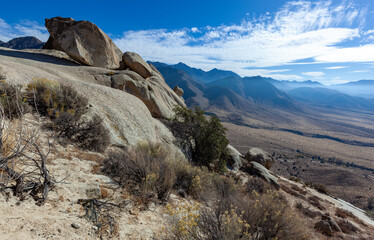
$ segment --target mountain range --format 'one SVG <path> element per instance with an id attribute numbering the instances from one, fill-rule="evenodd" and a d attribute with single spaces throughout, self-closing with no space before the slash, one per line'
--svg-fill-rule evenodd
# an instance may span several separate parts
<path id="1" fill-rule="evenodd" d="M 243 78 L 233 72 L 214 69 L 206 72 L 200 69 L 193 68 L 183 63 L 179 63 L 174 65 L 169 65 L 158 62 L 151 63 L 157 67 L 164 77 L 167 84 L 171 87 L 180 86 L 184 91 L 184 97 L 188 106 L 199 106 L 207 110 L 213 108 L 231 112 L 239 112 L 247 114 L 251 112 L 259 113 L 259 109 L 266 110 L 273 108 L 280 109 L 286 111 L 301 112 L 310 106 L 347 109 L 356 109 L 368 111 L 374 111 L 374 100 L 353 96 L 337 90 L 334 88 L 348 89 L 352 87 L 359 87 L 366 86 L 366 89 L 374 89 L 374 80 L 369 80 L 354 82 L 338 85 L 326 86 L 318 82 L 308 80 L 303 82 L 291 81 L 282 81 L 259 76 Z"/>
<path id="2" fill-rule="evenodd" d="M 8 48 L 21 50 L 22 49 L 41 49 L 44 45 L 45 43 L 35 37 L 27 36 L 28 37 L 23 37 L 15 38 L 7 42 L 4 42 L 0 41 L 0 47 L 4 47 Z"/>

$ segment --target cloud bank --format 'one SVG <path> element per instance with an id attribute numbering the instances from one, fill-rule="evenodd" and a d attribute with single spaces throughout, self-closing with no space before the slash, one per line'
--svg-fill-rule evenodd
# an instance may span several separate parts
<path id="1" fill-rule="evenodd" d="M 315 62 L 326 63 L 361 62 L 374 62 L 374 54 L 368 54 L 374 52 L 374 44 L 361 45 L 346 47 L 344 43 L 355 41 L 364 35 L 369 36 L 372 32 L 361 33 L 361 27 L 365 22 L 366 9 L 360 9 L 352 4 L 344 3 L 337 5 L 329 1 L 294 1 L 286 3 L 277 13 L 267 14 L 257 19 L 251 20 L 245 20 L 239 25 L 222 25 L 217 27 L 189 28 L 172 30 L 166 29 L 155 29 L 139 31 L 130 31 L 124 32 L 122 37 L 115 38 L 114 42 L 124 51 L 135 51 L 148 60 L 169 63 L 176 63 L 181 61 L 189 65 L 207 70 L 214 68 L 234 71 L 243 76 L 260 74 L 264 76 L 275 77 L 279 79 L 288 79 L 301 80 L 302 76 L 270 71 L 265 68 L 271 67 L 296 64 L 303 59 L 311 59 Z"/>

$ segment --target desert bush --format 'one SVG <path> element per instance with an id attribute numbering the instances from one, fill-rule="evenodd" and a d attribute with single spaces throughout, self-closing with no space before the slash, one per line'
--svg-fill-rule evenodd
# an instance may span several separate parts
<path id="1" fill-rule="evenodd" d="M 286 201 L 278 192 L 272 191 L 268 191 L 264 194 L 254 193 L 251 203 L 253 207 L 247 207 L 244 211 L 243 218 L 250 226 L 250 233 L 258 239 L 309 239 L 309 237 L 302 222 L 292 210 L 291 210 Z"/>
<path id="2" fill-rule="evenodd" d="M 52 119 L 58 119 L 61 113 L 65 113 L 71 115 L 70 121 L 78 121 L 83 114 L 87 112 L 88 100 L 77 92 L 74 88 L 68 85 L 61 85 L 57 82 L 42 78 L 43 79 L 34 79 L 28 84 L 27 89 L 27 93 L 29 100 L 39 113 Z"/>
<path id="3" fill-rule="evenodd" d="M 231 207 L 231 210 L 225 212 L 219 215 L 215 212 L 205 208 L 200 211 L 199 220 L 198 222 L 199 230 L 202 236 L 200 239 L 218 240 L 223 239 L 249 239 L 247 240 L 253 239 L 251 235 L 249 230 L 250 226 L 243 218 L 242 213 L 238 213 L 237 208 Z"/>
<path id="4" fill-rule="evenodd" d="M 254 190 L 255 191 L 258 193 L 262 194 L 266 192 L 267 190 L 271 189 L 271 186 L 266 182 L 257 177 L 251 177 L 246 184 L 246 186 L 245 190 L 247 194 L 252 194 Z"/>
<path id="5" fill-rule="evenodd" d="M 311 196 L 309 197 L 308 198 L 308 202 L 319 209 L 323 211 L 325 210 L 325 208 L 322 204 L 321 206 L 320 200 L 321 200 L 319 197 L 315 196 Z"/>
<path id="6" fill-rule="evenodd" d="M 263 194 L 258 194 L 255 190 L 250 198 L 237 192 L 231 202 L 231 205 L 225 204 L 217 204 L 214 208 L 201 211 L 198 224 L 200 230 L 203 234 L 205 239 L 296 239 L 310 239 L 305 230 L 303 225 L 299 218 L 294 214 L 285 201 L 277 192 L 269 191 Z"/>
<path id="7" fill-rule="evenodd" d="M 228 144 L 228 141 L 225 135 L 225 129 L 216 116 L 211 116 L 209 120 L 204 116 L 204 111 L 200 110 L 199 108 L 191 109 L 181 107 L 177 107 L 174 109 L 175 113 L 175 117 L 169 125 L 175 134 L 180 140 L 180 144 L 185 148 L 187 147 L 191 153 L 191 159 L 194 164 L 207 167 L 211 170 L 220 171 L 224 171 L 226 167 L 226 162 L 228 154 L 226 148 Z"/>
<path id="8" fill-rule="evenodd" d="M 42 78 L 43 79 L 34 79 L 27 85 L 27 95 L 32 106 L 34 106 L 35 110 L 42 115 L 49 117 L 52 121 L 51 128 L 58 133 L 58 136 L 67 138 L 77 143 L 80 147 L 94 151 L 103 151 L 109 144 L 110 140 L 109 132 L 104 126 L 101 119 L 98 115 L 94 115 L 90 118 L 84 116 L 88 109 L 88 100 L 77 92 L 72 86 L 66 85 L 61 85 L 57 82 Z"/>
<path id="9" fill-rule="evenodd" d="M 304 215 L 313 219 L 318 216 L 321 216 L 321 213 L 310 210 L 310 208 L 308 207 L 304 207 L 302 203 L 298 202 L 296 205 L 296 208 Z"/>
<path id="10" fill-rule="evenodd" d="M 104 160 L 102 171 L 122 186 L 127 187 L 132 194 L 139 198 L 143 203 L 147 203 L 155 198 L 162 201 L 166 201 L 175 181 L 175 177 L 168 159 L 168 153 L 160 144 L 142 143 L 133 148 L 128 151 L 124 151 L 112 152 L 107 159 Z"/>
<path id="11" fill-rule="evenodd" d="M 185 201 L 178 204 L 167 204 L 166 209 L 166 213 L 170 215 L 171 219 L 172 227 L 172 231 L 177 239 L 201 239 L 198 226 L 198 222 L 200 218 L 201 203 L 194 202 L 190 203 L 190 202 Z"/>
<path id="12" fill-rule="evenodd" d="M 27 112 L 28 108 L 28 106 L 26 100 L 27 100 L 21 90 L 21 86 L 19 86 L 7 83 L 5 80 L 1 80 L 0 83 L 0 103 L 2 107 L 2 111 L 4 112 L 4 117 L 8 118 L 6 119 L 11 119 L 20 118 L 23 113 Z"/>
<path id="13" fill-rule="evenodd" d="M 335 215 L 341 218 L 345 219 L 349 217 L 353 219 L 354 219 L 358 218 L 352 213 L 344 209 L 338 208 L 337 208 L 335 212 Z"/>
<path id="14" fill-rule="evenodd" d="M 190 196 L 197 200 L 202 199 L 202 195 L 204 191 L 202 180 L 209 174 L 207 170 L 190 165 L 188 162 L 182 162 L 177 163 L 173 166 L 175 177 L 175 182 L 173 187 L 178 193 L 180 195 L 184 197 Z M 203 184 L 206 186 L 206 183 Z"/>
<path id="15" fill-rule="evenodd" d="M 81 147 L 88 150 L 100 152 L 105 150 L 110 143 L 110 138 L 109 131 L 104 127 L 102 119 L 96 114 L 89 119 L 80 120 L 76 129 L 72 135 L 72 139 Z"/>
<path id="16" fill-rule="evenodd" d="M 367 205 L 367 209 L 370 211 L 374 210 L 374 198 L 372 197 L 370 198 L 368 198 Z"/>
<path id="17" fill-rule="evenodd" d="M 326 185 L 317 183 L 306 182 L 306 184 L 305 182 L 306 186 L 316 189 L 319 192 L 327 195 L 328 193 L 329 195 L 329 192 Z"/>
<path id="18" fill-rule="evenodd" d="M 359 231 L 360 230 L 349 221 L 345 219 L 343 220 L 344 219 L 339 219 L 337 222 L 337 223 L 342 231 L 343 233 L 350 234 L 354 233 Z"/>

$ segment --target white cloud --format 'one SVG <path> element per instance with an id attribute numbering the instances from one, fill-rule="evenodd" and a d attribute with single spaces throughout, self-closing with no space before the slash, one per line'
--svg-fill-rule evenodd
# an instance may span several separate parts
<path id="1" fill-rule="evenodd" d="M 336 48 L 331 48 L 327 49 L 325 53 L 315 58 L 317 61 L 326 62 L 334 62 L 338 63 L 349 62 L 373 62 L 374 60 L 374 44 L 369 44 L 365 45 L 359 46 L 358 47 Z"/>
<path id="2" fill-rule="evenodd" d="M 351 73 L 365 73 L 370 71 L 368 70 L 356 70 L 354 71 L 349 72 Z"/>
<path id="3" fill-rule="evenodd" d="M 333 66 L 331 67 L 325 67 L 325 69 L 331 70 L 342 69 L 347 67 L 345 66 Z"/>
<path id="4" fill-rule="evenodd" d="M 243 76 L 253 73 L 247 68 L 260 68 L 290 64 L 299 64 L 293 62 L 309 58 L 319 62 L 340 62 L 361 61 L 365 60 L 374 61 L 374 54 L 368 54 L 373 52 L 370 46 L 366 45 L 359 48 L 352 48 L 349 53 L 345 53 L 343 48 L 337 46 L 345 41 L 360 37 L 359 29 L 365 9 L 361 10 L 353 8 L 351 4 L 333 5 L 331 1 L 312 2 L 308 1 L 294 1 L 285 4 L 283 8 L 273 15 L 265 15 L 256 20 L 249 21 L 245 20 L 240 25 L 224 25 L 217 27 L 208 26 L 197 30 L 202 34 L 191 36 L 196 29 L 191 29 L 168 30 L 164 29 L 140 31 L 132 31 L 124 32 L 123 37 L 113 40 L 123 51 L 135 51 L 142 55 L 145 59 L 170 63 L 184 62 L 189 65 L 207 70 L 214 68 L 232 70 Z"/>
<path id="5" fill-rule="evenodd" d="M 326 74 L 323 72 L 304 72 L 301 74 L 308 76 L 316 77 L 320 77 Z"/>
<path id="6" fill-rule="evenodd" d="M 37 23 L 32 21 L 26 20 L 25 20 L 20 23 L 12 25 L 10 25 L 0 18 L 0 40 L 1 40 L 5 42 L 17 37 L 29 36 L 33 36 L 43 41 L 47 41 L 49 34 L 45 27 L 41 26 Z"/>
<path id="7" fill-rule="evenodd" d="M 199 32 L 198 28 L 194 27 L 192 27 L 191 30 L 193 33 Z"/>

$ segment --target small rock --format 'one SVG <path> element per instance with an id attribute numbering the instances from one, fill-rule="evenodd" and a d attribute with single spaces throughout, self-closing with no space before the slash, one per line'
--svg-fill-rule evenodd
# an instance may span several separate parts
<path id="1" fill-rule="evenodd" d="M 75 229 L 79 229 L 80 227 L 81 226 L 77 223 L 73 223 L 72 222 L 71 227 Z"/>
<path id="2" fill-rule="evenodd" d="M 177 86 L 175 86 L 173 90 L 178 96 L 182 97 L 184 93 L 183 89 Z"/>
<path id="3" fill-rule="evenodd" d="M 97 232 L 98 228 L 97 226 L 93 226 L 92 228 L 95 232 L 96 230 Z"/>

